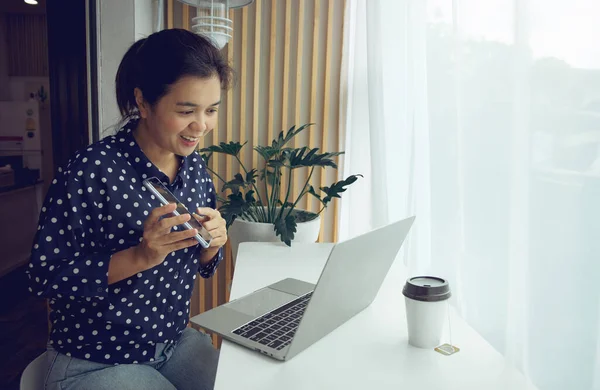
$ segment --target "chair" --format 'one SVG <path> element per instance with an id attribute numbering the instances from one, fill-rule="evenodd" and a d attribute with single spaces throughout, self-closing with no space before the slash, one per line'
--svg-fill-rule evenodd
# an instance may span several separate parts
<path id="1" fill-rule="evenodd" d="M 20 390 L 39 390 L 44 388 L 45 377 L 47 370 L 47 353 L 45 352 L 40 355 L 34 360 L 30 363 L 26 367 L 22 374 L 20 382 Z"/>

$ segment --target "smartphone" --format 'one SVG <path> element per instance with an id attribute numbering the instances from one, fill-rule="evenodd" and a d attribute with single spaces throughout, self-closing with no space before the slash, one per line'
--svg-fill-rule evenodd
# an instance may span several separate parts
<path id="1" fill-rule="evenodd" d="M 173 213 L 176 217 L 177 215 L 190 214 L 191 219 L 182 225 L 187 229 L 197 229 L 198 233 L 194 237 L 204 248 L 208 248 L 212 239 L 212 237 L 206 228 L 201 223 L 196 220 L 183 203 L 178 200 L 157 177 L 152 177 L 143 181 L 144 186 L 150 190 L 152 194 L 158 198 L 163 205 L 174 203 L 178 206 Z"/>

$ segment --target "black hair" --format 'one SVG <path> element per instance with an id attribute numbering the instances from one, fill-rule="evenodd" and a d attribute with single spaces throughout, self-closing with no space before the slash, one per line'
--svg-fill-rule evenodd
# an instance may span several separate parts
<path id="1" fill-rule="evenodd" d="M 123 121 L 135 116 L 139 113 L 133 89 L 138 88 L 142 91 L 144 100 L 153 106 L 168 92 L 170 86 L 184 76 L 194 76 L 202 78 L 209 78 L 218 75 L 222 89 L 228 89 L 232 83 L 233 71 L 219 50 L 211 42 L 208 38 L 184 29 L 167 29 L 152 34 L 146 38 L 141 39 L 132 44 L 122 59 L 118 69 L 115 81 L 116 85 L 116 99 Z"/>

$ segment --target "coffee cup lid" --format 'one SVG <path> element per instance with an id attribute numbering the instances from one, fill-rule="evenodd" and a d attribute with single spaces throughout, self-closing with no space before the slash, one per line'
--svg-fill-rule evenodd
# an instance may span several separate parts
<path id="1" fill-rule="evenodd" d="M 425 302 L 431 302 L 442 301 L 450 298 L 451 294 L 449 284 L 446 279 L 430 276 L 417 276 L 407 280 L 403 290 L 403 295 L 412 299 Z"/>

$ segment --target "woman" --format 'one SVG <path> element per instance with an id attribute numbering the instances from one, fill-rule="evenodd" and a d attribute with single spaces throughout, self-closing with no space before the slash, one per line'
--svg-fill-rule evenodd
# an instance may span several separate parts
<path id="1" fill-rule="evenodd" d="M 28 270 L 32 292 L 50 299 L 52 330 L 48 346 L 49 366 L 46 382 L 47 389 L 208 389 L 213 387 L 218 355 L 207 336 L 188 327 L 189 304 L 197 271 L 204 278 L 209 278 L 222 258 L 222 247 L 227 239 L 225 223 L 217 210 L 214 187 L 196 150 L 199 139 L 216 127 L 221 90 L 228 87 L 232 72 L 216 48 L 204 38 L 185 30 L 173 29 L 156 33 L 133 44 L 122 59 L 116 78 L 117 102 L 125 123 L 116 135 L 103 139 L 75 155 L 63 169 L 59 169 L 45 200 Z M 175 205 L 162 206 L 141 183 L 148 177 L 158 177 L 190 210 L 194 210 L 214 238 L 206 250 L 193 237 L 197 232 L 180 227 L 190 215 L 172 216 Z"/>

